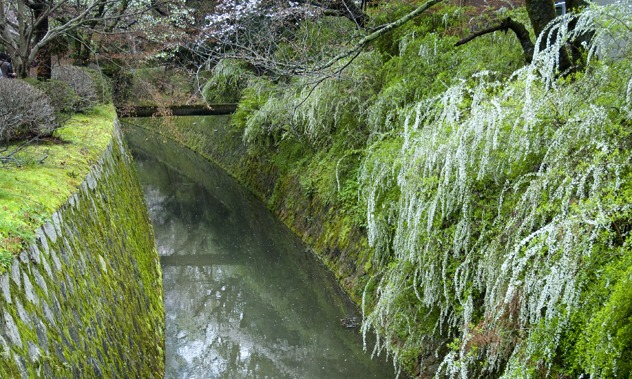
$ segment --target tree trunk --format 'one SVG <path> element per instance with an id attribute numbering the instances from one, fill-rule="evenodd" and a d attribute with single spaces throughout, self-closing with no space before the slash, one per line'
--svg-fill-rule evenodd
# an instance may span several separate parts
<path id="1" fill-rule="evenodd" d="M 90 33 L 86 34 L 79 32 L 74 35 L 74 51 L 72 55 L 73 60 L 73 64 L 77 66 L 87 66 L 90 61 L 91 53 L 90 46 L 92 34 Z"/>
<path id="2" fill-rule="evenodd" d="M 526 9 L 532 26 L 537 39 L 547 26 L 557 15 L 555 9 L 555 5 L 553 0 L 526 0 L 525 3 Z M 561 73 L 571 67 L 570 60 L 566 51 L 563 47 L 559 53 L 559 69 Z M 542 38 L 538 47 L 540 51 L 546 48 L 549 40 L 552 40 L 556 38 L 556 33 L 553 33 L 545 38 Z"/>
<path id="3" fill-rule="evenodd" d="M 42 40 L 47 34 L 49 27 L 49 20 L 45 13 L 49 5 L 47 0 L 36 0 L 30 6 L 33 11 L 33 15 L 37 24 L 35 25 L 34 32 L 35 39 L 33 44 L 36 44 Z M 52 57 L 49 45 L 43 45 L 36 54 L 37 68 L 37 79 L 43 81 L 51 80 L 52 72 Z"/>
<path id="4" fill-rule="evenodd" d="M 577 66 L 582 67 L 584 63 L 584 50 L 583 43 L 586 43 L 590 41 L 592 37 L 591 32 L 581 36 L 575 40 L 571 42 L 571 53 L 572 63 Z M 585 0 L 566 0 L 566 6 L 567 12 L 577 13 L 584 7 L 588 5 Z M 574 29 L 577 21 L 577 17 L 570 22 L 569 28 Z"/>
<path id="5" fill-rule="evenodd" d="M 536 37 L 540 35 L 548 23 L 556 17 L 555 6 L 553 0 L 526 0 L 526 8 L 530 21 L 535 33 Z M 541 49 L 546 46 L 540 46 Z"/>

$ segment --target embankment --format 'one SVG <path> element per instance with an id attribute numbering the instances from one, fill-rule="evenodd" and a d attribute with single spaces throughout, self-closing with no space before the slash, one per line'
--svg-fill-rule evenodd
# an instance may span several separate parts
<path id="1" fill-rule="evenodd" d="M 57 378 L 83 377 L 140 378 L 162 378 L 164 370 L 163 343 L 164 315 L 162 301 L 161 273 L 152 230 L 136 174 L 117 125 L 111 129 L 111 141 L 74 194 L 37 230 L 35 241 L 16 257 L 6 272 L 0 275 L 0 378 L 36 377 Z"/>

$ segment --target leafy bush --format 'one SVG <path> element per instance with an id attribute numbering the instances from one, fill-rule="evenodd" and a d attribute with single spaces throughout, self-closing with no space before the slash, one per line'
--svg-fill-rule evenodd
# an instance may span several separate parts
<path id="1" fill-rule="evenodd" d="M 97 93 L 97 88 L 90 74 L 88 74 L 84 69 L 74 66 L 61 65 L 53 67 L 52 78 L 65 83 L 73 89 L 77 96 L 76 100 L 70 104 L 70 107 L 73 112 L 81 112 L 98 104 L 99 100 Z"/>
<path id="2" fill-rule="evenodd" d="M 283 40 L 274 52 L 274 60 L 279 62 L 277 70 L 283 72 L 287 75 L 293 70 L 302 67 L 306 68 L 320 65 L 338 54 L 349 49 L 355 38 L 361 38 L 363 34 L 356 24 L 345 18 L 330 16 L 327 16 L 312 20 L 303 20 L 297 30 L 293 32 L 291 37 Z"/>
<path id="3" fill-rule="evenodd" d="M 629 261 L 624 263 L 628 270 L 616 273 L 613 278 L 616 282 L 612 286 L 612 291 L 609 297 L 604 301 L 604 305 L 596 312 L 587 314 L 590 318 L 589 327 L 583 329 L 585 335 L 578 339 L 583 366 L 594 377 L 629 377 L 632 371 L 632 268 Z M 599 283 L 605 287 L 614 283 Z M 629 250 L 626 257 L 630 257 Z"/>
<path id="4" fill-rule="evenodd" d="M 202 93 L 205 100 L 210 103 L 231 103 L 236 102 L 240 99 L 242 91 L 247 85 L 249 80 L 253 75 L 251 71 L 247 68 L 247 63 L 233 59 L 223 59 L 213 69 L 213 75 L 203 88 Z"/>
<path id="5" fill-rule="evenodd" d="M 286 100 L 283 91 L 268 80 L 259 78 L 252 81 L 249 87 L 245 89 L 244 94 L 234 118 L 233 121 L 236 126 L 244 129 L 244 141 L 249 144 L 249 148 L 255 151 L 257 147 L 264 147 L 277 144 L 280 140 L 284 138 L 288 127 L 291 123 L 291 107 Z"/>
<path id="6" fill-rule="evenodd" d="M 28 83 L 36 87 L 42 91 L 48 96 L 53 107 L 56 113 L 72 113 L 74 110 L 73 105 L 79 101 L 80 101 L 79 97 L 75 91 L 66 83 L 59 80 L 52 79 L 47 81 L 38 81 L 34 79 L 26 79 Z"/>
<path id="7" fill-rule="evenodd" d="M 3 142 L 26 137 L 30 135 L 48 135 L 59 126 L 55 114 L 54 109 L 48 97 L 45 93 L 22 80 L 6 80 L 2 79 L 0 83 L 0 138 Z"/>
<path id="8" fill-rule="evenodd" d="M 253 79 L 248 87 L 244 91 L 235 120 L 236 124 L 245 127 L 244 138 L 248 144 L 277 142 L 282 138 L 293 138 L 314 148 L 330 146 L 335 135 L 341 133 L 345 135 L 345 145 L 350 148 L 364 144 L 368 133 L 366 119 L 367 111 L 377 92 L 381 83 L 380 75 L 374 75 L 381 65 L 381 59 L 376 53 L 361 53 L 352 65 L 342 70 L 335 76 L 320 80 L 312 77 L 304 77 L 287 83 L 283 82 L 275 83 L 269 80 Z"/>

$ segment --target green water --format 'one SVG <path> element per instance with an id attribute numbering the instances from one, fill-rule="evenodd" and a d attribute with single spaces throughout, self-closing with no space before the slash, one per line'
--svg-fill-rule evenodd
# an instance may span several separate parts
<path id="1" fill-rule="evenodd" d="M 348 329 L 341 324 L 340 319 L 353 316 L 360 318 L 356 308 L 341 291 L 334 279 L 300 241 L 275 219 L 261 203 L 224 172 L 188 150 L 138 128 L 126 127 L 126 135 L 131 148 L 152 220 L 163 270 L 164 296 L 166 319 L 166 378 L 341 378 L 395 378 L 395 373 L 391 363 L 382 358 L 372 358 L 362 348 L 362 340 L 357 329 Z"/>

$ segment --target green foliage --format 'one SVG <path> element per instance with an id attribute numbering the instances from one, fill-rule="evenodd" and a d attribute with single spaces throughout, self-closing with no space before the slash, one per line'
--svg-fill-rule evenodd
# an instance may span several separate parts
<path id="1" fill-rule="evenodd" d="M 614 285 L 610 296 L 605 305 L 594 314 L 587 326 L 586 333 L 586 339 L 579 339 L 580 343 L 584 349 L 583 354 L 584 358 L 583 365 L 587 372 L 597 377 L 629 377 L 632 372 L 632 263 L 628 261 L 627 270 L 615 278 L 619 280 Z"/>
<path id="2" fill-rule="evenodd" d="M 248 88 L 245 89 L 234 118 L 234 122 L 237 127 L 244 129 L 244 140 L 252 150 L 256 150 L 258 146 L 265 147 L 277 145 L 291 130 L 291 105 L 287 103 L 282 91 L 283 87 L 274 85 L 270 80 L 259 78 L 253 80 Z"/>
<path id="3" fill-rule="evenodd" d="M 325 16 L 315 19 L 302 21 L 297 29 L 292 35 L 292 39 L 285 41 L 279 45 L 274 54 L 275 60 L 282 62 L 300 62 L 307 67 L 320 64 L 344 49 L 350 48 L 354 36 L 360 35 L 360 31 L 355 24 L 346 18 L 329 16 Z M 285 69 L 290 73 L 292 68 Z"/>
<path id="4" fill-rule="evenodd" d="M 13 256 L 9 251 L 3 250 L 1 251 L 0 252 L 0 272 L 4 272 L 8 269 L 10 265 L 13 260 Z"/>
<path id="5" fill-rule="evenodd" d="M 309 82 L 300 84 L 302 88 L 299 94 L 300 101 L 296 107 L 294 120 L 301 135 L 305 137 L 315 146 L 328 146 L 332 144 L 331 136 L 336 135 L 343 141 L 345 146 L 352 149 L 364 145 L 368 136 L 371 132 L 367 121 L 368 111 L 382 85 L 382 77 L 378 74 L 382 64 L 381 57 L 374 52 L 361 53 L 351 65 L 335 77 L 326 80 L 314 88 Z"/>
<path id="6" fill-rule="evenodd" d="M 400 56 L 407 47 L 407 44 L 417 38 L 422 38 L 427 35 L 434 34 L 446 35 L 453 34 L 454 28 L 462 26 L 467 19 L 464 13 L 465 7 L 444 4 L 435 5 L 431 11 L 423 13 L 421 15 L 398 28 L 382 36 L 375 42 L 374 47 L 382 54 L 391 57 Z M 400 3 L 389 3 L 375 10 L 375 15 L 372 20 L 372 24 L 380 25 L 394 21 L 404 16 L 418 6 L 422 2 L 403 5 Z"/>
<path id="7" fill-rule="evenodd" d="M 594 37 L 586 55 L 591 58 L 584 72 L 560 79 L 555 72 L 559 48 L 553 45 L 537 54 L 532 65 L 523 67 L 522 51 L 513 34 L 492 33 L 455 49 L 455 31 L 467 31 L 463 24 L 468 11 L 447 7 L 422 17 L 380 39 L 371 50 L 362 54 L 337 75 L 316 82 L 310 77 L 275 81 L 255 78 L 245 87 L 234 122 L 242 130 L 251 152 L 259 153 L 297 177 L 304 195 L 322 200 L 366 231 L 372 248 L 361 265 L 373 277 L 361 279 L 366 283 L 363 332 L 375 331 L 381 338 L 377 350 L 385 349 L 410 371 L 421 370 L 430 356 L 440 356 L 438 376 L 457 377 L 625 376 L 630 374 L 631 348 L 630 290 L 631 172 L 632 69 L 630 63 L 632 41 L 620 43 L 631 22 L 628 7 L 589 8 L 578 21 L 576 33 L 590 31 Z M 526 20 L 524 11 L 503 11 L 495 16 Z M 568 29 L 560 28 L 559 38 L 569 38 Z"/>
<path id="8" fill-rule="evenodd" d="M 387 131 L 402 125 L 408 112 L 405 108 L 411 104 L 437 95 L 454 85 L 480 71 L 488 71 L 500 79 L 510 75 L 523 64 L 521 49 L 514 36 L 501 33 L 493 34 L 477 39 L 463 46 L 453 47 L 458 38 L 444 35 L 446 28 L 462 20 L 461 11 L 451 8 L 446 8 L 420 19 L 420 24 L 411 23 L 395 31 L 397 44 L 396 55 L 387 61 L 382 68 L 384 83 L 376 100 L 369 108 L 368 122 L 372 131 L 379 133 Z M 438 17 L 448 23 L 437 22 Z"/>
<path id="9" fill-rule="evenodd" d="M 253 80 L 249 87 L 245 89 L 235 119 L 237 125 L 245 128 L 244 140 L 250 144 L 264 143 L 275 144 L 286 138 L 292 138 L 316 148 L 332 145 L 334 135 L 344 136 L 345 145 L 351 148 L 363 144 L 369 132 L 366 121 L 367 109 L 378 89 L 380 79 L 374 72 L 380 65 L 379 57 L 371 53 L 361 54 L 357 59 L 358 64 L 350 67 L 337 76 L 316 82 L 311 78 L 301 78 L 288 83 L 274 83 L 269 80 L 261 79 Z"/>
<path id="10" fill-rule="evenodd" d="M 206 102 L 211 103 L 234 103 L 239 101 L 243 89 L 247 87 L 249 81 L 253 76 L 253 74 L 245 62 L 233 59 L 223 59 L 213 68 L 211 77 L 204 86 L 202 90 L 202 94 Z"/>
<path id="11" fill-rule="evenodd" d="M 603 303 L 584 310 L 583 316 L 585 321 L 583 332 L 578 335 L 577 341 L 578 345 L 574 350 L 579 357 L 578 364 L 582 371 L 599 378 L 628 377 L 632 372 L 632 254 L 629 250 L 624 253 L 625 260 L 617 260 L 615 264 L 606 265 L 608 272 L 603 272 L 607 280 L 601 280 L 597 283 L 607 289 L 605 297 L 600 297 Z M 592 308 L 594 313 L 588 311 Z"/>
<path id="12" fill-rule="evenodd" d="M 568 347 L 564 352 L 569 362 L 573 362 L 574 370 L 572 374 L 587 373 L 595 377 L 628 377 L 632 372 L 632 298 L 632 250 L 630 249 L 632 240 L 630 235 L 632 215 L 629 205 L 632 200 L 632 182 L 629 171 L 621 190 L 604 195 L 609 204 L 616 204 L 622 207 L 622 211 L 613 214 L 611 230 L 601 234 L 602 244 L 598 245 L 592 257 L 585 262 L 585 269 L 581 274 L 583 281 L 587 286 L 586 295 L 582 300 L 582 305 L 576 310 L 574 323 L 575 328 L 565 342 Z"/>

